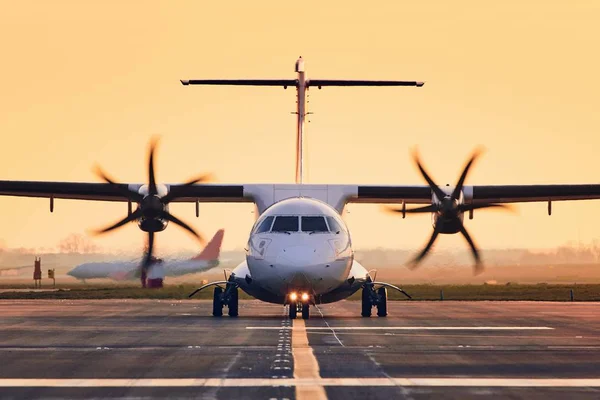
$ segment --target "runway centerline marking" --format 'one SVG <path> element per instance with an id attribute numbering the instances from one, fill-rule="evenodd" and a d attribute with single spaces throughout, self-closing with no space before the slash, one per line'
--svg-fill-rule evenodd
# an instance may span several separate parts
<path id="1" fill-rule="evenodd" d="M 320 380 L 319 366 L 312 349 L 309 344 L 308 339 L 305 322 L 303 319 L 294 319 L 292 328 L 292 351 L 294 362 L 294 380 L 299 380 L 306 379 L 316 381 Z M 296 387 L 296 399 L 328 399 L 323 386 L 318 384 L 305 386 L 301 385 Z"/>
<path id="2" fill-rule="evenodd" d="M 389 378 L 294 378 L 290 379 L 254 378 L 170 378 L 112 379 L 108 378 L 90 379 L 83 379 L 69 378 L 65 379 L 13 378 L 0 379 L 0 387 L 21 388 L 42 388 L 125 387 L 129 388 L 142 387 L 270 387 L 293 386 L 304 389 L 313 393 L 314 387 L 319 387 L 324 392 L 323 387 L 331 386 L 370 387 L 395 386 L 416 387 L 544 387 L 562 387 L 569 388 L 600 387 L 600 378 L 493 378 L 453 377 L 447 378 L 425 377 L 399 378 L 391 377 Z"/>
<path id="3" fill-rule="evenodd" d="M 555 328 L 543 326 L 436 326 L 370 326 L 338 327 L 328 326 L 326 327 L 304 327 L 305 331 L 316 330 L 388 330 L 460 330 L 469 330 L 482 331 L 486 330 L 495 331 L 526 330 L 554 330 Z M 285 328 L 281 327 L 247 326 L 246 329 L 251 330 L 269 330 L 292 329 L 296 329 L 289 327 Z"/>

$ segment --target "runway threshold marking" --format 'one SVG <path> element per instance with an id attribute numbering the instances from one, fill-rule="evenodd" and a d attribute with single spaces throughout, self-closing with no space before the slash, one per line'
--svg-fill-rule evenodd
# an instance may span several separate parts
<path id="1" fill-rule="evenodd" d="M 600 387 L 600 378 L 579 379 L 575 378 L 471 378 L 467 377 L 457 378 L 436 378 L 432 377 L 392 378 L 299 378 L 295 377 L 291 379 L 253 378 L 227 378 L 223 379 L 215 378 L 166 378 L 144 379 L 111 379 L 107 378 L 93 379 L 20 379 L 16 378 L 0 379 L 0 387 L 23 388 L 58 388 L 107 387 L 125 387 L 129 388 L 138 387 L 292 387 L 301 388 L 303 396 L 314 396 L 314 389 L 319 387 L 325 397 L 324 387 L 339 386 L 379 387 L 384 386 L 429 387 L 433 386 L 456 387 L 563 387 L 567 388 Z M 313 399 L 321 397 L 309 397 Z"/>
<path id="2" fill-rule="evenodd" d="M 436 326 L 400 326 L 372 326 L 336 327 L 329 326 L 325 327 L 308 327 L 303 329 L 308 330 L 367 330 L 451 330 L 477 330 L 475 331 L 484 330 L 500 331 L 519 330 L 553 330 L 556 328 L 541 326 Z M 254 330 L 278 330 L 282 328 L 280 327 L 249 326 L 245 329 Z M 288 328 L 286 329 L 296 329 L 294 328 Z"/>
<path id="3" fill-rule="evenodd" d="M 292 330 L 292 351 L 294 362 L 294 380 L 310 380 L 316 382 L 311 385 L 296 385 L 296 398 L 301 400 L 304 399 L 328 399 L 323 386 L 317 383 L 321 378 L 319 372 L 319 366 L 312 349 L 309 344 L 305 322 L 303 319 L 294 319 Z"/>

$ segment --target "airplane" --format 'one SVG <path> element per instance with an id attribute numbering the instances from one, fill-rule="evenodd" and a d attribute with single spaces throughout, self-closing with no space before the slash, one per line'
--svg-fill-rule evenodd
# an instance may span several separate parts
<path id="1" fill-rule="evenodd" d="M 224 230 L 222 229 L 217 231 L 213 237 L 202 251 L 197 255 L 189 259 L 175 259 L 169 260 L 153 259 L 148 271 L 147 279 L 150 280 L 162 279 L 166 276 L 176 277 L 188 274 L 197 273 L 207 271 L 218 266 L 221 246 L 224 235 Z M 69 271 L 67 275 L 84 281 L 90 279 L 111 279 L 120 281 L 137 279 L 141 279 L 140 266 L 142 264 L 138 261 L 115 261 L 111 262 L 92 262 L 80 264 Z M 141 282 L 144 286 L 147 282 Z"/>
<path id="2" fill-rule="evenodd" d="M 387 316 L 387 288 L 398 290 L 408 296 L 401 288 L 376 280 L 376 276 L 355 260 L 351 235 L 342 217 L 346 205 L 350 203 L 386 204 L 390 211 L 403 215 L 424 212 L 431 213 L 433 232 L 426 246 L 415 258 L 411 266 L 415 268 L 428 252 L 439 234 L 462 234 L 471 248 L 476 261 L 474 273 L 482 272 L 478 250 L 464 225 L 465 212 L 472 220 L 475 210 L 523 202 L 547 202 L 549 216 L 554 201 L 600 199 L 600 184 L 518 185 L 465 185 L 466 177 L 478 154 L 474 154 L 465 167 L 456 185 L 441 187 L 434 182 L 421 163 L 418 154 L 414 154 L 414 160 L 428 185 L 310 184 L 303 182 L 303 140 L 306 115 L 306 93 L 311 87 L 402 86 L 422 87 L 424 83 L 416 81 L 385 81 L 309 79 L 306 74 L 304 60 L 300 57 L 295 64 L 296 79 L 221 79 L 181 80 L 182 85 L 238 85 L 296 87 L 297 106 L 296 117 L 296 182 L 292 184 L 223 184 L 209 183 L 202 177 L 180 184 L 157 184 L 154 172 L 154 155 L 156 141 L 151 142 L 148 161 L 148 184 L 121 184 L 99 173 L 106 183 L 0 181 L 0 195 L 49 198 L 52 213 L 55 199 L 69 199 L 128 202 L 128 216 L 103 231 L 113 230 L 131 221 L 137 221 L 139 228 L 150 236 L 147 260 L 151 257 L 154 233 L 165 230 L 169 220 L 197 236 L 194 229 L 168 212 L 170 202 L 195 203 L 197 217 L 200 203 L 220 202 L 231 203 L 254 203 L 258 212 L 246 245 L 246 258 L 222 281 L 211 282 L 190 293 L 190 298 L 200 290 L 214 286 L 212 315 L 221 317 L 226 306 L 230 317 L 239 316 L 238 295 L 240 290 L 261 301 L 288 306 L 289 318 L 295 319 L 299 311 L 303 319 L 309 319 L 311 306 L 343 300 L 362 289 L 361 316 L 370 317 L 375 307 L 379 317 Z M 407 209 L 406 204 L 424 204 L 418 209 Z M 137 205 L 136 212 L 131 212 L 134 201 Z M 402 205 L 392 209 L 391 204 Z"/>

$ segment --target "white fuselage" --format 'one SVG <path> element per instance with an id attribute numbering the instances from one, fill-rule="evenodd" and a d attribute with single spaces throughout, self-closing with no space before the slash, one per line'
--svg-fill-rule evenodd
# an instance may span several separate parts
<path id="1" fill-rule="evenodd" d="M 327 295 L 341 289 L 353 275 L 363 283 L 367 272 L 355 261 L 349 232 L 339 213 L 333 207 L 317 199 L 302 197 L 294 197 L 277 202 L 265 210 L 256 221 L 248 240 L 246 261 L 233 271 L 243 290 L 257 298 L 273 302 L 285 302 L 285 298 L 291 293 L 305 293 L 316 302 L 327 301 Z M 350 285 L 342 298 L 353 294 L 355 285 Z"/>
<path id="2" fill-rule="evenodd" d="M 94 279 L 131 280 L 139 278 L 139 272 L 141 260 L 137 261 L 96 262 L 84 263 L 70 270 L 67 274 L 79 280 Z M 188 274 L 204 272 L 219 265 L 219 260 L 188 260 L 184 259 L 178 260 L 167 260 L 160 266 L 160 270 L 155 270 L 154 265 L 150 268 L 148 275 L 151 279 L 154 274 L 163 277 L 167 276 L 174 277 Z"/>

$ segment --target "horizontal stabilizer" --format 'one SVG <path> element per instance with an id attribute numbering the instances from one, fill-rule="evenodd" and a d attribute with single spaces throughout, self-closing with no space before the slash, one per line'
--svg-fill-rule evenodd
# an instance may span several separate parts
<path id="1" fill-rule="evenodd" d="M 413 86 L 420 87 L 424 85 L 424 82 L 412 81 L 399 81 L 377 80 L 342 80 L 312 79 L 307 82 L 308 87 L 313 86 L 319 87 L 324 86 L 355 86 L 353 87 L 362 86 L 368 87 L 371 86 Z"/>
<path id="2" fill-rule="evenodd" d="M 202 80 L 181 80 L 182 85 L 221 85 L 244 86 L 284 86 L 282 87 L 292 86 L 296 87 L 298 83 L 297 80 L 283 79 L 214 79 L 206 79 Z"/>

